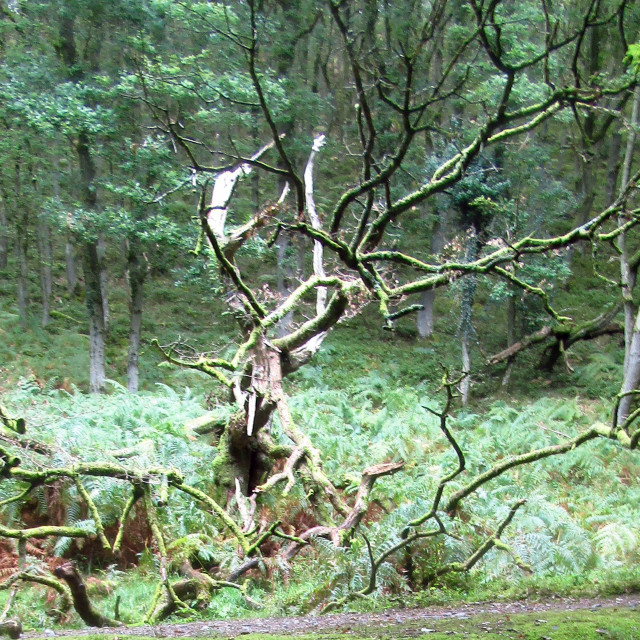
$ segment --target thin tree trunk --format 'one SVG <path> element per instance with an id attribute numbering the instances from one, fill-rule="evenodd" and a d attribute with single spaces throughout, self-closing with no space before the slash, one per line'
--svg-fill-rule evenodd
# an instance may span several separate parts
<path id="1" fill-rule="evenodd" d="M 105 308 L 105 273 L 102 258 L 104 252 L 100 247 L 100 239 L 83 242 L 82 250 L 82 262 L 85 287 L 85 300 L 89 318 L 90 358 L 90 392 L 95 393 L 104 391 L 106 378 L 105 369 L 105 340 L 106 342 L 108 312 Z M 94 210 L 98 202 L 95 187 L 95 166 L 90 152 L 88 136 L 81 131 L 76 148 L 83 182 L 84 200 L 87 207 Z"/>
<path id="2" fill-rule="evenodd" d="M 420 303 L 423 308 L 418 312 L 416 321 L 418 333 L 421 338 L 428 338 L 433 334 L 434 328 L 434 322 L 433 318 L 435 295 L 435 290 L 428 290 L 423 292 L 420 297 Z M 433 226 L 430 242 L 430 252 L 433 256 L 437 256 L 441 251 L 444 244 L 444 237 L 445 213 L 441 211 Z M 430 141 L 428 141 L 427 148 L 432 148 Z"/>
<path id="3" fill-rule="evenodd" d="M 516 292 L 515 285 L 510 284 L 509 293 L 507 300 L 507 347 L 511 347 L 516 341 L 516 331 L 515 327 L 516 323 Z M 501 384 L 502 387 L 507 387 L 509 384 L 514 362 L 514 358 L 510 358 L 507 365 Z"/>
<path id="4" fill-rule="evenodd" d="M 15 176 L 14 181 L 16 214 L 17 218 L 16 231 L 17 240 L 16 245 L 16 255 L 18 263 L 17 282 L 17 294 L 20 323 L 23 328 L 27 326 L 28 322 L 29 294 L 28 267 L 28 223 L 29 219 L 27 203 L 22 201 L 21 168 L 20 162 L 18 160 L 15 165 Z"/>
<path id="5" fill-rule="evenodd" d="M 287 233 L 281 232 L 278 239 L 277 246 L 277 291 L 284 299 L 290 292 L 291 268 L 287 254 L 291 243 L 290 237 Z M 277 337 L 282 337 L 290 333 L 293 320 L 293 313 L 289 312 L 280 321 L 277 326 L 276 333 Z"/>
<path id="6" fill-rule="evenodd" d="M 581 190 L 583 198 L 577 213 L 577 225 L 583 225 L 590 219 L 594 206 L 596 188 L 594 172 L 595 158 L 598 150 L 593 141 L 596 125 L 596 120 L 594 112 L 589 110 L 583 122 L 582 155 L 581 153 L 582 165 Z M 591 78 L 599 71 L 599 51 L 603 33 L 603 29 L 593 28 L 588 33 L 588 73 Z M 586 244 L 578 248 L 582 253 L 585 249 Z"/>
<path id="7" fill-rule="evenodd" d="M 28 263 L 28 216 L 25 214 L 19 217 L 19 222 L 17 226 L 17 234 L 16 251 L 18 263 L 17 284 L 17 295 L 20 323 L 23 328 L 27 326 L 28 322 L 29 296 Z"/>
<path id="8" fill-rule="evenodd" d="M 50 323 L 50 306 L 52 291 L 52 251 L 51 232 L 49 227 L 45 220 L 40 216 L 37 222 L 38 226 L 37 231 L 37 239 L 39 258 L 39 262 L 42 309 L 42 316 L 41 323 L 44 328 Z"/>
<path id="9" fill-rule="evenodd" d="M 616 188 L 620 171 L 620 154 L 622 139 L 620 132 L 616 132 L 612 135 L 607 162 L 606 202 L 609 203 L 614 200 Z"/>
<path id="10" fill-rule="evenodd" d="M 469 345 L 470 331 L 471 330 L 465 329 L 462 334 L 461 346 L 462 354 L 462 373 L 465 375 L 460 384 L 461 400 L 463 407 L 468 405 L 471 380 L 471 358 Z"/>
<path id="11" fill-rule="evenodd" d="M 461 338 L 462 364 L 462 372 L 464 376 L 460 384 L 461 399 L 463 406 L 467 406 L 468 402 L 471 383 L 471 364 L 470 341 L 471 337 L 475 334 L 472 323 L 472 313 L 477 283 L 476 277 L 472 274 L 463 280 L 462 285 L 461 316 L 459 327 Z M 473 262 L 477 257 L 479 252 L 480 244 L 477 230 L 472 226 L 466 252 L 465 259 L 467 263 Z"/>
<path id="12" fill-rule="evenodd" d="M 8 222 L 5 207 L 4 199 L 0 196 L 0 269 L 6 269 L 8 262 L 9 243 Z"/>
<path id="13" fill-rule="evenodd" d="M 97 247 L 99 263 L 99 277 L 102 302 L 103 322 L 106 332 L 108 332 L 109 322 L 108 287 L 108 277 L 105 258 L 106 252 L 106 241 L 103 233 L 101 231 L 98 235 Z"/>
<path id="14" fill-rule="evenodd" d="M 105 387 L 105 344 L 107 328 L 108 312 L 106 304 L 106 274 L 101 256 L 104 252 L 99 245 L 101 241 L 98 237 L 96 240 L 84 240 L 81 248 L 83 273 L 85 282 L 85 300 L 89 318 L 90 362 L 90 392 L 102 392 Z M 95 211 L 97 207 L 96 168 L 91 152 L 91 140 L 86 130 L 80 130 L 77 135 L 77 141 L 75 147 L 80 173 L 80 183 L 83 205 L 89 210 Z M 58 53 L 66 66 L 69 78 L 72 82 L 77 83 L 83 79 L 83 69 L 78 63 L 78 54 L 75 41 L 75 16 L 73 12 L 65 12 L 60 15 Z M 101 39 L 93 41 L 94 46 L 86 50 L 85 57 L 90 58 L 92 72 L 97 72 Z"/>
<path id="15" fill-rule="evenodd" d="M 127 251 L 127 279 L 129 284 L 130 294 L 129 306 L 130 310 L 130 321 L 129 344 L 127 363 L 127 387 L 130 392 L 137 393 L 139 386 L 139 350 L 141 337 L 143 304 L 143 287 L 147 271 L 146 260 L 138 244 L 130 240 Z"/>
<path id="16" fill-rule="evenodd" d="M 66 274 L 68 291 L 70 296 L 74 296 L 77 295 L 79 286 L 77 271 L 77 260 L 76 249 L 72 234 L 68 233 L 65 246 L 65 256 Z"/>

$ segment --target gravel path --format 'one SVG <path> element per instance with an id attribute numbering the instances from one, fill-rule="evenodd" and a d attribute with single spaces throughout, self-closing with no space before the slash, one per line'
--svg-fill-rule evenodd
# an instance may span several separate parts
<path id="1" fill-rule="evenodd" d="M 424 608 L 387 610 L 381 613 L 343 613 L 315 616 L 254 619 L 236 619 L 160 625 L 153 627 L 148 626 L 56 631 L 55 636 L 99 634 L 122 636 L 149 636 L 163 638 L 196 637 L 217 637 L 234 638 L 251 633 L 264 633 L 288 635 L 336 630 L 348 631 L 353 627 L 386 627 L 408 623 L 423 622 L 446 619 L 464 619 L 480 613 L 512 614 L 554 610 L 596 609 L 602 607 L 637 608 L 640 613 L 640 593 L 607 598 L 555 598 L 538 602 L 527 601 L 478 603 L 464 604 L 453 607 L 439 606 Z M 39 632 L 24 633 L 24 638 L 41 638 L 46 636 Z"/>

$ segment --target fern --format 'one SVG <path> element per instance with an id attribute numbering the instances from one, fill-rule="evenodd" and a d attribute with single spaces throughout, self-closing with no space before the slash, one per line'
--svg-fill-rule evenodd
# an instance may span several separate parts
<path id="1" fill-rule="evenodd" d="M 618 522 L 611 522 L 601 527 L 595 535 L 595 542 L 600 561 L 605 566 L 621 566 L 632 561 L 636 560 L 640 551 L 640 534 L 638 533 L 637 526 L 631 526 Z"/>

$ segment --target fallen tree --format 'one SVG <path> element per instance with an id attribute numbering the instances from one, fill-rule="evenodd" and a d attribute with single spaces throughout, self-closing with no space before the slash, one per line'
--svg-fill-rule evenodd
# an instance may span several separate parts
<path id="1" fill-rule="evenodd" d="M 545 347 L 538 367 L 546 371 L 551 371 L 561 357 L 566 356 L 566 351 L 577 342 L 592 340 L 605 335 L 620 335 L 624 333 L 624 328 L 621 323 L 614 320 L 621 310 L 621 305 L 615 305 L 611 310 L 607 311 L 593 319 L 579 324 L 568 323 L 555 325 L 546 325 L 511 345 L 502 351 L 489 357 L 487 361 L 487 365 L 494 365 L 504 362 L 512 362 L 518 354 L 534 346 L 547 342 L 552 342 Z"/>

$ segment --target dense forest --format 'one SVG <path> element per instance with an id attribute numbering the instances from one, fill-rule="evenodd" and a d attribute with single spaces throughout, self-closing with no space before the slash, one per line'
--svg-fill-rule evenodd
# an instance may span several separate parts
<path id="1" fill-rule="evenodd" d="M 630 0 L 209 0 L 0 0 L 0 547 L 0 623 L 11 617 L 36 627 L 73 623 L 101 626 L 185 617 L 328 611 L 485 590 L 585 587 L 622 589 L 638 583 L 640 483 L 640 310 L 636 284 L 640 262 L 640 85 L 640 6 Z"/>

